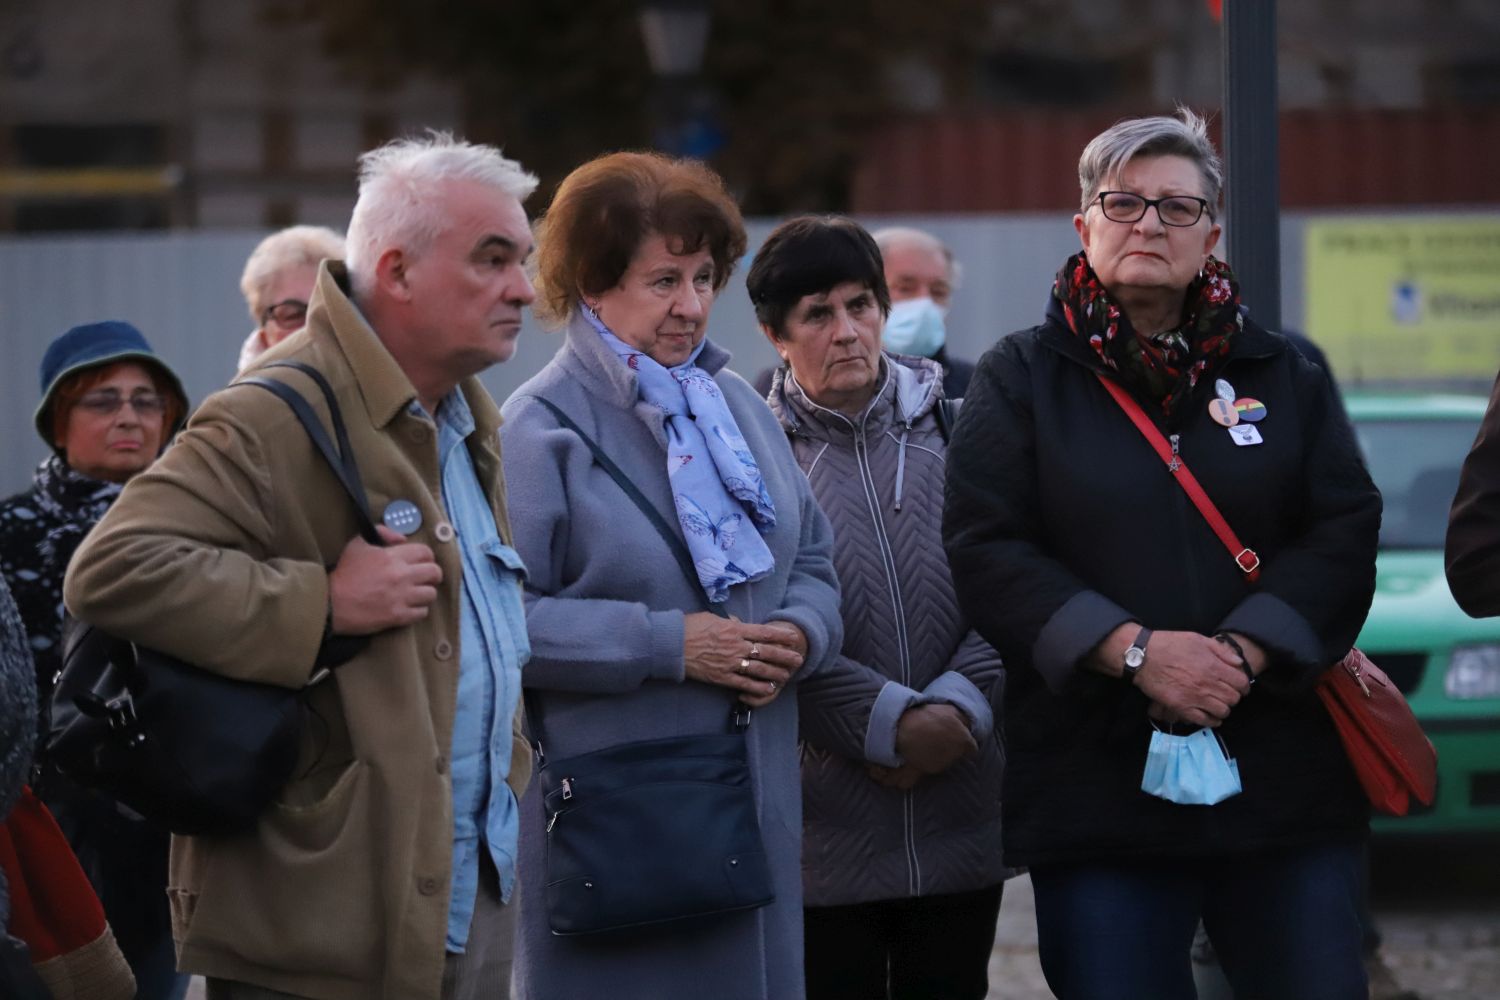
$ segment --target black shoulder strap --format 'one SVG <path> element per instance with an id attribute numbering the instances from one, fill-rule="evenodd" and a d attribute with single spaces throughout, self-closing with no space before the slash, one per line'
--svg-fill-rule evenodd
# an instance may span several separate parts
<path id="1" fill-rule="evenodd" d="M 356 511 L 361 536 L 372 545 L 384 545 L 375 527 L 356 461 L 334 392 L 322 373 L 307 365 L 297 362 L 278 362 L 264 367 L 286 367 L 301 371 L 313 378 L 325 397 L 337 442 L 337 449 L 330 440 L 319 418 L 301 394 L 282 381 L 255 375 L 246 377 L 233 384 L 253 385 L 270 391 L 281 399 L 291 408 L 313 443 L 352 501 Z"/>
<path id="2" fill-rule="evenodd" d="M 604 469 L 648 519 L 671 550 L 695 593 L 703 595 L 702 585 L 697 575 L 693 559 L 685 543 L 628 476 L 579 425 L 550 400 L 540 396 L 529 396 L 546 407 L 558 420 L 560 424 L 577 435 L 589 449 L 595 461 Z M 523 695 L 533 738 L 533 749 L 540 767 L 545 763 L 542 741 L 542 709 L 534 688 L 523 686 Z M 731 718 L 735 730 L 742 730 L 749 725 L 750 709 L 736 698 Z M 702 602 L 706 608 L 721 617 L 728 617 L 727 612 L 720 606 L 707 601 L 705 596 Z"/>
<path id="3" fill-rule="evenodd" d="M 939 430 L 945 444 L 949 443 L 953 427 L 956 422 L 962 402 L 962 398 L 953 399 L 943 398 L 938 401 L 935 412 Z"/>

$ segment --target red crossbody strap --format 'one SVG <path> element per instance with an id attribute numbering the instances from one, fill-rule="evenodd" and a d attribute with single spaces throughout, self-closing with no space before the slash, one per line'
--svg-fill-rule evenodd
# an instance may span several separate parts
<path id="1" fill-rule="evenodd" d="M 1154 449 L 1240 568 L 1252 584 L 1258 580 L 1260 560 L 1257 554 L 1242 543 L 1179 455 L 1175 453 L 1165 437 L 1122 386 L 1100 374 L 1095 373 L 1101 383 Z"/>

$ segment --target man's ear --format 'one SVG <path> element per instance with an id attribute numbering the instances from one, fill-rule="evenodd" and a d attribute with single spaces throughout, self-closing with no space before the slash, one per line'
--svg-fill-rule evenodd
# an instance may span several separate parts
<path id="1" fill-rule="evenodd" d="M 391 248 L 384 251 L 376 261 L 375 270 L 376 285 L 380 288 L 383 294 L 393 299 L 405 302 L 410 301 L 411 295 L 407 270 L 409 263 L 401 249 Z"/>
<path id="2" fill-rule="evenodd" d="M 766 337 L 775 351 L 784 363 L 787 361 L 786 350 L 782 340 L 775 336 L 771 328 L 767 324 L 759 323 L 759 328 Z"/>

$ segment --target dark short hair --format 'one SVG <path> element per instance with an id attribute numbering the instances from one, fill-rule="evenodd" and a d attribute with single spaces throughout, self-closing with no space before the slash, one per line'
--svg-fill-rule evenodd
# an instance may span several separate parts
<path id="1" fill-rule="evenodd" d="M 851 218 L 835 215 L 805 215 L 786 221 L 772 232 L 756 254 L 746 277 L 747 288 L 758 320 L 779 339 L 783 335 L 786 316 L 804 296 L 825 292 L 846 281 L 865 285 L 873 291 L 884 317 L 890 311 L 890 297 L 879 249 L 871 235 Z"/>
<path id="2" fill-rule="evenodd" d="M 564 179 L 539 227 L 535 311 L 542 321 L 559 325 L 569 318 L 581 295 L 595 295 L 616 287 L 644 240 L 655 233 L 665 236 L 673 253 L 690 254 L 708 248 L 714 263 L 714 290 L 721 290 L 747 245 L 742 215 L 720 176 L 702 162 L 646 152 L 621 152 L 601 156 L 577 168 Z"/>

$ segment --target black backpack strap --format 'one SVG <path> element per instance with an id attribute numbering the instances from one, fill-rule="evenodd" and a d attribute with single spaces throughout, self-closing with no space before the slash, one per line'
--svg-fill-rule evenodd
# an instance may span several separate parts
<path id="1" fill-rule="evenodd" d="M 956 422 L 962 402 L 962 398 L 953 399 L 943 398 L 938 400 L 934 411 L 940 433 L 945 444 L 950 443 L 952 429 Z"/>
<path id="2" fill-rule="evenodd" d="M 269 391 L 281 398 L 293 411 L 314 445 L 338 480 L 355 507 L 361 536 L 372 545 L 383 545 L 376 530 L 357 465 L 333 390 L 321 373 L 311 367 L 295 362 L 284 362 L 266 366 L 293 368 L 311 375 L 325 396 L 338 446 L 331 441 L 318 416 L 300 393 L 281 381 L 254 375 L 239 380 L 236 384 L 254 385 Z"/>
<path id="3" fill-rule="evenodd" d="M 550 400 L 540 396 L 529 396 L 545 406 L 557 419 L 561 425 L 578 436 L 589 449 L 594 459 L 610 476 L 647 518 L 668 546 L 694 591 L 701 595 L 702 589 L 691 554 L 683 540 L 629 477 L 578 424 Z M 533 688 L 523 686 L 523 695 L 539 766 L 546 762 L 542 747 L 542 708 Z M 731 718 L 736 731 L 748 727 L 751 710 L 736 698 Z M 709 611 L 727 619 L 728 613 L 721 607 L 704 598 L 703 603 Z"/>
<path id="4" fill-rule="evenodd" d="M 320 389 L 328 406 L 343 467 L 350 482 L 360 497 L 365 495 L 358 469 L 348 438 L 345 425 L 334 391 L 323 373 L 315 367 L 299 361 L 283 361 L 266 364 L 265 368 L 281 367 L 299 371 L 310 377 Z"/>
<path id="5" fill-rule="evenodd" d="M 353 504 L 360 534 L 370 545 L 385 546 L 375 527 L 356 461 L 333 389 L 320 371 L 306 364 L 290 361 L 269 364 L 263 367 L 282 367 L 295 369 L 309 375 L 318 386 L 325 398 L 338 446 L 334 446 L 317 415 L 303 396 L 289 385 L 278 380 L 254 375 L 246 377 L 233 384 L 253 385 L 272 392 L 289 406 Z M 326 634 L 314 663 L 321 668 L 334 668 L 346 662 L 368 645 L 369 637 Z M 312 683 L 326 675 L 320 672 Z"/>

